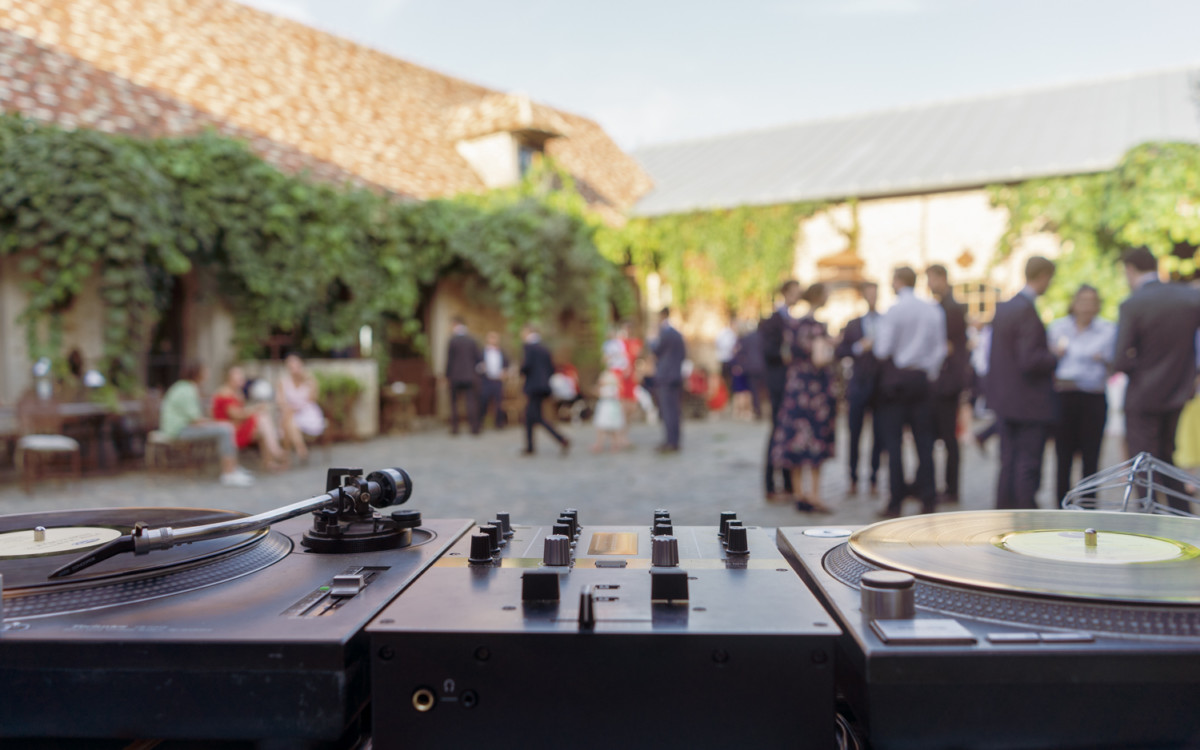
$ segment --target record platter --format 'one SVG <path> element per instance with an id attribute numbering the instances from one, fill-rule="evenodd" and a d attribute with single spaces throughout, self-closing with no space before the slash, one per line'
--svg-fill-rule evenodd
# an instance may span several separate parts
<path id="1" fill-rule="evenodd" d="M 874 748 L 993 747 L 1175 747 L 1200 745 L 1200 577 L 1200 519 L 1132 513 L 1030 510 L 947 513 L 900 518 L 856 529 L 825 527 L 779 529 L 776 540 L 782 552 L 838 619 L 844 632 L 839 642 L 837 686 Z"/>
<path id="2" fill-rule="evenodd" d="M 385 515 L 376 509 L 407 501 L 412 483 L 402 470 L 386 470 L 365 476 L 357 469 L 331 469 L 325 494 L 254 516 L 232 511 L 180 508 L 120 508 L 32 513 L 0 517 L 0 584 L 3 588 L 0 634 L 0 737 L 43 741 L 42 746 L 99 746 L 100 739 L 235 741 L 291 747 L 354 747 L 366 732 L 368 695 L 365 624 L 471 526 L 467 520 L 423 520 L 417 511 L 397 510 Z"/>

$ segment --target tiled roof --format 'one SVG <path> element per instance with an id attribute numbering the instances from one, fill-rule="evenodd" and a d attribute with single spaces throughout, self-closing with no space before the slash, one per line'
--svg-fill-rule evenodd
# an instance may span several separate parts
<path id="1" fill-rule="evenodd" d="M 169 95 L 235 126 L 292 147 L 400 193 L 428 198 L 484 189 L 481 180 L 457 151 L 448 127 L 455 114 L 498 93 L 433 71 L 338 37 L 226 0 L 0 0 L 0 26 L 76 57 L 137 84 Z M 541 107 L 565 121 L 570 137 L 552 139 L 546 150 L 591 190 L 600 204 L 623 211 L 651 186 L 645 174 L 592 120 Z"/>
<path id="2" fill-rule="evenodd" d="M 1187 68 L 815 121 L 771 129 L 640 149 L 633 154 L 654 179 L 656 188 L 637 204 L 634 214 L 657 215 L 712 208 L 934 192 L 1050 176 L 1087 173 L 1111 169 L 1129 148 L 1150 140 L 1200 141 L 1200 115 L 1196 98 L 1199 69 Z"/>
<path id="3" fill-rule="evenodd" d="M 350 182 L 363 186 L 373 186 L 353 173 L 291 147 L 229 124 L 191 106 L 97 68 L 72 56 L 52 49 L 9 31 L 0 29 L 0 110 L 20 113 L 27 117 L 67 128 L 88 127 L 107 132 L 151 137 L 193 134 L 205 128 L 245 141 L 254 152 L 277 168 L 290 173 L 306 171 L 317 179 L 338 184 Z"/>

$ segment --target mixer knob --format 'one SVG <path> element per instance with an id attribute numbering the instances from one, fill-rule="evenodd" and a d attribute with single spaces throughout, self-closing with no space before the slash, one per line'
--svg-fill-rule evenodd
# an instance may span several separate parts
<path id="1" fill-rule="evenodd" d="M 554 524 L 552 528 L 552 535 L 561 535 L 567 537 L 568 539 L 572 538 L 571 528 L 570 524 L 563 521 L 561 521 Z"/>
<path id="2" fill-rule="evenodd" d="M 498 512 L 495 517 L 501 522 L 504 538 L 512 538 L 515 533 L 513 530 L 511 522 L 511 514 L 508 512 Z"/>
<path id="3" fill-rule="evenodd" d="M 570 541 L 567 536 L 560 534 L 554 534 L 544 538 L 543 564 L 547 566 L 566 566 L 570 564 Z"/>
<path id="4" fill-rule="evenodd" d="M 566 524 L 570 527 L 569 535 L 574 539 L 578 534 L 578 525 L 577 520 L 569 516 L 561 516 L 556 523 L 561 524 Z"/>
<path id="5" fill-rule="evenodd" d="M 502 541 L 502 533 L 500 527 L 490 524 L 486 524 L 479 527 L 480 532 L 486 534 L 489 538 L 491 547 L 490 552 L 494 555 L 500 552 Z"/>
<path id="6" fill-rule="evenodd" d="M 578 620 L 580 630 L 589 630 L 594 628 L 596 620 L 595 613 L 595 597 L 592 585 L 585 585 L 581 590 Z"/>
<path id="7" fill-rule="evenodd" d="M 675 567 L 679 565 L 678 538 L 669 536 L 653 536 L 652 541 L 652 566 L 659 567 Z"/>
<path id="8" fill-rule="evenodd" d="M 726 541 L 726 552 L 730 555 L 749 555 L 748 543 L 747 529 L 739 524 L 728 526 Z"/>
<path id="9" fill-rule="evenodd" d="M 468 561 L 471 565 L 487 565 L 492 563 L 491 548 L 491 540 L 489 535 L 485 533 L 476 533 L 471 536 L 470 547 L 470 551 Z"/>
<path id="10" fill-rule="evenodd" d="M 725 526 L 725 533 L 722 539 L 723 544 L 728 544 L 730 534 L 734 528 L 742 527 L 744 522 L 734 519 L 727 522 Z"/>
<path id="11" fill-rule="evenodd" d="M 725 539 L 726 533 L 726 528 L 729 522 L 736 519 L 737 515 L 736 512 L 727 510 L 720 513 L 719 531 L 718 536 Z"/>
<path id="12" fill-rule="evenodd" d="M 560 516 L 571 518 L 575 524 L 577 528 L 583 528 L 579 520 L 579 511 L 574 508 L 569 508 L 564 510 L 560 514 Z"/>
<path id="13" fill-rule="evenodd" d="M 673 535 L 673 526 L 669 520 L 656 520 L 653 530 L 653 536 L 669 536 Z"/>
<path id="14" fill-rule="evenodd" d="M 504 532 L 502 520 L 497 519 L 491 521 L 490 524 L 496 527 L 499 532 L 499 545 L 502 547 L 507 545 L 507 540 Z"/>

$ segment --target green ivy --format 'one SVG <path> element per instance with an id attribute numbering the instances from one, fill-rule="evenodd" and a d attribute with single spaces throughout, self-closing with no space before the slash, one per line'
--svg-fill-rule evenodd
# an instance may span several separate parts
<path id="1" fill-rule="evenodd" d="M 818 211 L 820 204 L 801 203 L 767 206 L 750 206 L 635 219 L 619 230 L 608 230 L 599 242 L 602 252 L 611 259 L 629 261 L 643 276 L 655 271 L 671 286 L 674 300 L 681 308 L 692 302 L 706 302 L 730 309 L 768 306 L 779 283 L 792 274 L 800 222 Z"/>
<path id="2" fill-rule="evenodd" d="M 178 276 L 200 267 L 216 274 L 220 296 L 234 313 L 237 346 L 244 355 L 256 352 L 273 333 L 291 334 L 303 350 L 330 351 L 352 346 L 362 325 L 379 326 L 384 319 L 401 320 L 403 332 L 419 340 L 421 323 L 413 317 L 422 295 L 444 274 L 461 269 L 476 279 L 481 300 L 494 305 L 514 325 L 572 315 L 602 327 L 614 305 L 627 313 L 632 294 L 616 266 L 601 255 L 594 239 L 601 224 L 589 211 L 566 174 L 548 162 L 517 188 L 415 204 L 350 186 L 338 187 L 279 172 L 238 142 L 212 133 L 169 139 L 133 139 L 84 130 L 66 131 L 15 116 L 0 117 L 0 254 L 16 254 L 20 270 L 30 275 L 25 320 L 33 356 L 62 357 L 59 320 L 84 285 L 98 280 L 106 312 L 104 369 L 121 388 L 136 383 L 138 358 Z"/>
<path id="3" fill-rule="evenodd" d="M 1005 209 L 1009 220 L 998 249 L 997 261 L 1007 257 L 1025 236 L 1044 231 L 1056 235 L 1062 245 L 1055 281 L 1044 298 L 1050 318 L 1064 316 L 1074 293 L 1084 282 L 1099 289 L 1103 303 L 1102 315 L 1115 319 L 1120 301 L 1129 293 L 1118 258 L 1122 247 L 1145 245 L 1155 252 L 1174 275 L 1188 278 L 1196 273 L 1195 246 L 1200 244 L 1200 145 L 1179 143 L 1147 143 L 1129 150 L 1115 169 L 1098 174 L 1031 180 L 1020 184 L 990 187 L 992 204 Z"/>

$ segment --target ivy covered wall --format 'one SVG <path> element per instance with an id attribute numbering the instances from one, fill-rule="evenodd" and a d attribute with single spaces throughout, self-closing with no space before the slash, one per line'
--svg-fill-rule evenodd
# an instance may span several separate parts
<path id="1" fill-rule="evenodd" d="M 250 355 L 273 334 L 288 333 L 305 350 L 330 351 L 354 345 L 361 326 L 378 324 L 383 317 L 402 320 L 408 334 L 420 339 L 420 322 L 413 317 L 422 294 L 444 273 L 466 270 L 479 276 L 483 297 L 515 325 L 534 319 L 549 320 L 567 310 L 600 327 L 614 308 L 627 313 L 632 297 L 618 267 L 600 255 L 594 239 L 599 226 L 567 178 L 549 162 L 518 187 L 482 195 L 415 203 L 403 202 L 359 188 L 334 186 L 279 172 L 234 140 L 208 133 L 182 138 L 138 139 L 83 129 L 68 131 L 12 115 L 0 118 L 0 254 L 16 257 L 29 301 L 22 317 L 31 355 L 61 359 L 61 316 L 85 285 L 97 285 L 105 303 L 104 358 L 98 365 L 121 386 L 137 383 L 139 357 L 180 276 L 198 267 L 217 274 L 220 300 L 234 312 L 237 347 Z"/>

